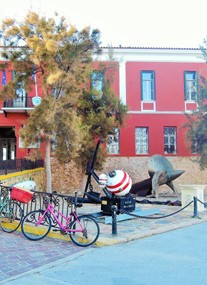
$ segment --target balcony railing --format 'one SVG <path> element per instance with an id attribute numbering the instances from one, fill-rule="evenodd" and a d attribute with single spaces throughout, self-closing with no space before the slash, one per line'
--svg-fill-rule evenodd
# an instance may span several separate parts
<path id="1" fill-rule="evenodd" d="M 2 107 L 7 108 L 33 108 L 35 107 L 32 101 L 32 98 L 34 97 L 30 97 L 26 96 L 27 97 L 21 97 L 8 99 L 4 101 L 4 106 Z"/>
<path id="2" fill-rule="evenodd" d="M 44 162 L 43 160 L 39 160 L 33 161 L 25 159 L 17 159 L 13 160 L 0 160 L 0 175 L 6 175 L 6 174 L 20 171 L 32 169 L 42 167 L 44 167 Z"/>

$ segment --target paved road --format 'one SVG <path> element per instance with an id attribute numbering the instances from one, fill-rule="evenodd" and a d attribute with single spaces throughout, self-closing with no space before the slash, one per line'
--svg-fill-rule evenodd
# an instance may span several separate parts
<path id="1" fill-rule="evenodd" d="M 17 285 L 60 285 L 64 284 L 71 285 L 165 285 L 191 285 L 198 284 L 207 285 L 207 274 L 206 270 L 207 258 L 207 222 L 202 223 L 179 229 L 133 241 L 122 244 L 97 248 L 93 247 L 81 252 L 76 253 L 66 258 L 29 272 L 4 282 L 0 282 L 0 284 Z"/>

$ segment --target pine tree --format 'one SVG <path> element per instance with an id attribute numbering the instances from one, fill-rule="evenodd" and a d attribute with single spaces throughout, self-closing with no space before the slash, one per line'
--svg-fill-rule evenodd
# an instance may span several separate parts
<path id="1" fill-rule="evenodd" d="M 97 29 L 91 30 L 89 26 L 80 31 L 73 26 L 68 26 L 64 17 L 58 18 L 57 19 L 42 17 L 33 12 L 29 12 L 22 22 L 18 22 L 14 19 L 7 19 L 3 21 L 1 33 L 5 46 L 5 50 L 2 55 L 7 59 L 13 70 L 15 70 L 15 80 L 7 84 L 0 92 L 1 99 L 11 97 L 20 81 L 28 92 L 33 84 L 34 75 L 41 86 L 43 94 L 43 98 L 40 104 L 32 111 L 21 132 L 21 136 L 26 146 L 39 141 L 45 142 L 46 148 L 46 153 L 45 158 L 46 164 L 47 184 L 46 188 L 48 193 L 52 191 L 52 183 L 50 161 L 51 142 L 53 145 L 54 153 L 58 160 L 64 164 L 73 159 L 78 163 L 83 165 L 90 155 L 93 148 L 96 136 L 102 136 L 105 140 L 108 132 L 113 130 L 113 128 L 122 124 L 126 113 L 126 108 L 111 91 L 110 85 L 110 81 L 106 78 L 102 94 L 90 88 L 90 79 L 93 69 L 93 55 L 101 53 L 100 42 L 100 33 Z M 109 74 L 110 64 L 106 65 L 99 65 L 98 70 Z"/>
<path id="2" fill-rule="evenodd" d="M 191 151 L 199 156 L 194 159 L 200 165 L 201 169 L 207 168 L 207 81 L 204 75 L 200 74 L 198 81 L 197 104 L 197 108 L 190 114 L 185 114 L 188 122 L 183 126 L 188 128 L 186 135 L 187 135 L 187 139 L 191 144 Z M 201 49 L 203 55 L 207 63 L 207 55 L 206 48 L 207 42 L 205 39 L 204 42 L 205 46 L 202 46 Z"/>

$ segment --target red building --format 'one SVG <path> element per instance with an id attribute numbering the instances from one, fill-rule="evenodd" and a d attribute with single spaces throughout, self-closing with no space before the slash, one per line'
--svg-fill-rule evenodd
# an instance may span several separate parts
<path id="1" fill-rule="evenodd" d="M 120 58 L 120 62 L 119 74 L 116 88 L 121 99 L 128 107 L 128 113 L 125 125 L 117 134 L 117 140 L 120 142 L 113 142 L 116 147 L 109 152 L 125 157 L 149 155 L 150 156 L 157 153 L 168 156 L 191 156 L 193 151 L 187 145 L 185 137 L 186 129 L 181 128 L 186 121 L 185 113 L 189 112 L 196 108 L 197 93 L 198 87 L 198 76 L 207 76 L 207 67 L 199 49 L 181 49 L 159 48 L 115 48 L 114 51 L 115 58 Z"/>
<path id="2" fill-rule="evenodd" d="M 37 101 L 42 97 L 41 90 L 38 86 L 34 79 L 34 85 L 31 91 L 28 94 L 20 83 L 16 91 L 16 98 L 9 98 L 4 101 L 0 100 L 0 160 L 4 160 L 24 158 L 28 154 L 32 148 L 41 148 L 41 145 L 32 145 L 28 148 L 24 148 L 20 136 L 19 131 L 24 125 L 25 120 L 28 118 L 28 112 L 34 108 Z M 14 71 L 9 68 L 0 71 L 0 88 L 8 82 L 12 80 L 14 75 Z"/>
<path id="3" fill-rule="evenodd" d="M 181 128 L 186 121 L 185 114 L 196 108 L 198 84 L 198 76 L 207 76 L 207 67 L 205 62 L 199 49 L 169 48 L 128 48 L 121 47 L 112 49 L 115 60 L 119 63 L 119 67 L 116 72 L 113 88 L 118 97 L 128 106 L 128 112 L 125 124 L 120 130 L 117 130 L 117 136 L 109 136 L 108 145 L 108 151 L 109 157 L 129 158 L 136 157 L 146 157 L 156 154 L 172 157 L 189 157 L 193 155 L 193 150 L 186 141 L 185 136 L 186 129 Z M 26 157 L 29 150 L 22 147 L 19 132 L 28 116 L 28 110 L 35 108 L 32 97 L 41 97 L 39 88 L 34 84 L 33 90 L 27 94 L 21 85 L 16 94 L 18 98 L 0 102 L 0 160 Z M 5 84 L 5 82 L 12 79 L 12 73 L 5 70 L 1 71 L 0 84 Z M 97 61 L 104 61 L 108 60 L 108 49 L 103 47 L 103 53 Z M 31 146 L 31 148 L 40 146 Z"/>

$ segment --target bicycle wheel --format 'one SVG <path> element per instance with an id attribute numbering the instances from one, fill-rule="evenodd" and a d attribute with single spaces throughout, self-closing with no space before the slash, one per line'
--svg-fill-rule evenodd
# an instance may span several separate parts
<path id="1" fill-rule="evenodd" d="M 100 230 L 98 223 L 92 218 L 92 217 L 84 215 L 86 216 L 80 216 L 78 220 L 73 221 L 70 227 L 70 230 L 69 235 L 71 239 L 76 245 L 84 247 L 92 245 L 94 243 L 95 243 L 99 236 Z"/>
<path id="2" fill-rule="evenodd" d="M 23 215 L 23 211 L 19 204 L 17 202 L 13 201 L 8 201 L 2 208 L 0 212 L 0 228 L 5 232 L 10 233 L 16 231 L 20 225 Z"/>
<path id="3" fill-rule="evenodd" d="M 51 226 L 51 218 L 46 214 L 43 216 L 44 211 L 40 210 L 37 210 L 30 212 L 26 215 L 25 216 L 22 221 L 22 232 L 24 236 L 30 240 L 32 240 L 36 241 L 44 238 L 50 232 Z M 42 219 L 41 222 L 37 222 L 41 219 Z"/>

